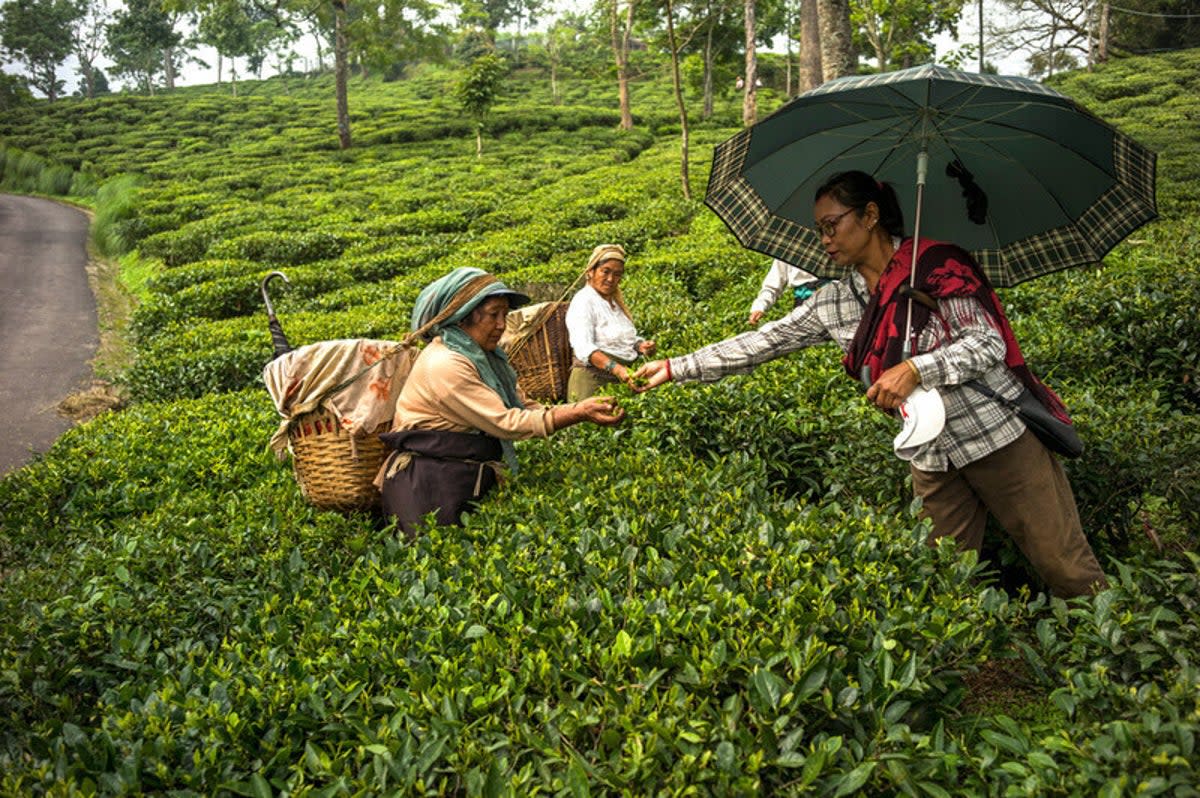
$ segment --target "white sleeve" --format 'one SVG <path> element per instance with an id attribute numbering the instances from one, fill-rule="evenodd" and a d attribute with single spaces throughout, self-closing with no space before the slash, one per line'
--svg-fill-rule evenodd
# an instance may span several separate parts
<path id="1" fill-rule="evenodd" d="M 569 305 L 565 320 L 571 347 L 577 359 L 587 363 L 591 354 L 598 348 L 595 338 L 595 325 L 590 305 L 583 296 L 577 293 Z"/>
<path id="2" fill-rule="evenodd" d="M 775 258 L 762 282 L 761 289 L 751 306 L 751 312 L 765 312 L 777 299 L 789 283 L 789 272 L 792 267 L 785 262 Z"/>

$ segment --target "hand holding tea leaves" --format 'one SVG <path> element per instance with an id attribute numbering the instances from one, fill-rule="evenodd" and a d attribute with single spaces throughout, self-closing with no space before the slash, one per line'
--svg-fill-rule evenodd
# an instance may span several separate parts
<path id="1" fill-rule="evenodd" d="M 670 375 L 666 359 L 650 361 L 641 366 L 631 378 L 631 388 L 636 392 L 640 393 L 656 387 L 670 380 Z"/>

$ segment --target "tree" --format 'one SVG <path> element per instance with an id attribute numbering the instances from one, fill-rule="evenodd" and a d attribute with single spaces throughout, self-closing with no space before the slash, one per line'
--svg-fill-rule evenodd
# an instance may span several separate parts
<path id="1" fill-rule="evenodd" d="M 0 49 L 6 56 L 24 64 L 28 72 L 28 84 L 45 95 L 50 102 L 56 101 L 64 83 L 57 76 L 57 70 L 72 52 L 72 30 L 75 22 L 83 13 L 82 7 L 73 0 L 11 0 L 0 7 Z"/>
<path id="2" fill-rule="evenodd" d="M 698 27 L 697 37 L 700 47 L 703 67 L 702 76 L 703 109 L 702 117 L 706 119 L 712 117 L 714 104 L 714 84 L 718 70 L 717 64 L 731 62 L 741 47 L 744 36 L 744 28 L 741 5 L 733 0 L 696 0 L 691 16 Z"/>
<path id="3" fill-rule="evenodd" d="M 200 40 L 213 46 L 220 58 L 229 58 L 233 97 L 237 97 L 236 58 L 241 57 L 249 59 L 248 68 L 253 72 L 261 64 L 271 43 L 282 31 L 276 20 L 263 14 L 256 6 L 233 0 L 218 0 L 205 8 L 201 14 L 197 30 Z"/>
<path id="4" fill-rule="evenodd" d="M 79 74 L 82 79 L 84 94 L 89 99 L 94 97 L 99 93 L 108 93 L 107 81 L 102 74 L 98 74 L 95 65 L 103 51 L 108 13 L 103 0 L 80 0 L 81 14 L 72 27 L 72 43 L 73 51 L 79 64 Z M 103 87 L 98 86 L 98 80 L 103 82 Z"/>
<path id="5" fill-rule="evenodd" d="M 908 67 L 931 59 L 934 52 L 933 37 L 944 32 L 957 35 L 957 23 L 963 11 L 963 0 L 850 0 L 850 20 L 853 28 L 859 31 L 861 44 L 875 55 L 879 72 Z"/>
<path id="6" fill-rule="evenodd" d="M 499 93 L 504 79 L 508 72 L 508 67 L 503 58 L 494 53 L 488 53 L 474 60 L 455 88 L 455 95 L 464 111 L 476 122 L 476 156 L 482 157 L 482 133 L 486 119 Z"/>
<path id="7" fill-rule="evenodd" d="M 32 104 L 33 98 L 26 85 L 26 81 L 22 76 L 12 75 L 0 72 L 0 111 L 7 111 L 22 106 Z"/>
<path id="8" fill-rule="evenodd" d="M 1001 52 L 1027 51 L 1030 74 L 1034 76 L 1052 75 L 1056 72 L 1077 67 L 1081 60 L 1090 57 L 1091 17 L 1094 0 L 1003 0 L 1010 12 L 1010 20 L 1005 24 L 994 27 Z"/>
<path id="9" fill-rule="evenodd" d="M 849 0 L 817 0 L 818 20 L 820 30 L 822 74 L 824 81 L 857 73 L 857 56 L 853 42 L 852 30 L 849 19 Z"/>
<path id="10" fill-rule="evenodd" d="M 801 0 L 800 21 L 800 48 L 799 91 L 803 92 L 816 87 L 823 82 L 823 77 L 819 21 L 817 0 Z"/>
<path id="11" fill-rule="evenodd" d="M 542 49 L 544 49 L 546 60 L 549 70 L 552 98 L 553 104 L 558 105 L 561 101 L 559 90 L 558 79 L 565 62 L 575 45 L 578 30 L 565 16 L 556 20 L 547 30 L 544 35 Z"/>
<path id="12" fill-rule="evenodd" d="M 755 0 L 744 0 L 745 60 L 743 106 L 743 126 L 751 126 L 756 120 L 756 107 L 758 76 L 757 70 L 755 12 Z"/>
<path id="13" fill-rule="evenodd" d="M 689 133 L 687 113 L 682 91 L 679 64 L 679 45 L 675 36 L 673 5 L 672 0 L 666 0 L 666 19 L 669 47 L 671 56 L 673 89 L 680 119 L 681 131 L 681 181 L 683 197 L 687 200 L 691 199 L 689 172 Z"/>
<path id="14" fill-rule="evenodd" d="M 154 94 L 157 76 L 161 73 L 168 90 L 173 88 L 176 50 L 184 38 L 175 29 L 177 13 L 166 11 L 158 0 L 126 0 L 124 8 L 117 11 L 107 30 L 108 35 L 105 51 L 113 63 L 112 73 L 131 78 L 143 89 Z"/>
<path id="15" fill-rule="evenodd" d="M 1005 22 L 989 26 L 995 38 L 994 49 L 1003 54 L 1027 52 L 1030 75 L 1041 76 L 1076 67 L 1082 62 L 1090 66 L 1107 60 L 1110 54 L 1119 55 L 1200 46 L 1200 4 L 1195 0 L 1125 0 L 1119 6 L 1093 0 L 1002 0 L 1008 12 Z"/>
<path id="16" fill-rule="evenodd" d="M 630 130 L 633 126 L 629 90 L 629 55 L 636 0 L 604 0 L 609 18 L 612 49 L 616 66 L 621 130 Z"/>

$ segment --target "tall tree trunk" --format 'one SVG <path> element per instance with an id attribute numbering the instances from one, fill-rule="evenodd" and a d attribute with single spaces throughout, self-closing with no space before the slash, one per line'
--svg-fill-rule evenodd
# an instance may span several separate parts
<path id="1" fill-rule="evenodd" d="M 164 66 L 165 86 L 168 91 L 173 91 L 175 87 L 175 68 L 173 56 L 174 52 L 174 47 L 168 47 L 164 49 Z"/>
<path id="2" fill-rule="evenodd" d="M 1099 63 L 1106 63 L 1108 59 L 1109 35 L 1109 27 L 1111 8 L 1109 3 L 1105 2 L 1100 4 L 1098 25 L 1097 44 L 1097 59 Z"/>
<path id="3" fill-rule="evenodd" d="M 95 68 L 90 62 L 85 64 L 84 71 L 86 94 L 87 99 L 94 99 L 95 95 Z"/>
<path id="4" fill-rule="evenodd" d="M 334 38 L 335 62 L 335 82 L 337 125 L 340 147 L 344 150 L 351 148 L 351 135 L 348 108 L 348 46 L 345 32 L 346 0 L 333 0 L 335 37 Z"/>
<path id="5" fill-rule="evenodd" d="M 556 32 L 558 25 L 557 22 L 546 32 L 546 46 L 550 64 L 550 78 L 552 93 L 552 100 L 555 105 L 559 105 L 561 101 L 558 88 L 557 75 L 558 68 L 561 57 L 561 53 L 556 36 Z"/>
<path id="6" fill-rule="evenodd" d="M 978 47 L 979 51 L 978 64 L 978 72 L 982 75 L 985 71 L 984 30 L 984 17 L 983 0 L 978 0 Z"/>
<path id="7" fill-rule="evenodd" d="M 702 119 L 709 119 L 713 114 L 714 97 L 713 92 L 713 29 L 716 23 L 711 14 L 711 6 L 703 52 L 704 73 L 703 78 L 703 102 Z"/>
<path id="8" fill-rule="evenodd" d="M 223 60 L 222 55 L 218 50 L 217 55 L 217 65 L 216 84 L 219 86 L 222 82 Z"/>
<path id="9" fill-rule="evenodd" d="M 673 9 L 672 0 L 666 0 L 666 17 L 668 36 L 671 53 L 673 88 L 680 118 L 681 130 L 681 183 L 684 200 L 690 200 L 691 196 L 689 176 L 689 136 L 688 119 L 681 86 L 678 46 L 676 39 L 673 22 Z"/>
<path id="10" fill-rule="evenodd" d="M 790 98 L 792 95 L 792 68 L 793 62 L 792 43 L 793 41 L 790 33 L 785 33 L 786 47 L 786 59 L 785 96 Z"/>
<path id="11" fill-rule="evenodd" d="M 238 95 L 237 83 L 236 64 L 235 58 L 231 57 L 230 62 L 230 72 L 232 91 L 232 96 L 236 98 Z"/>
<path id="12" fill-rule="evenodd" d="M 821 45 L 822 74 L 825 81 L 857 73 L 857 60 L 853 47 L 849 14 L 849 0 L 817 0 Z"/>
<path id="13" fill-rule="evenodd" d="M 610 22 L 612 43 L 617 71 L 620 118 L 620 127 L 624 130 L 631 130 L 633 125 L 630 102 L 628 75 L 628 56 L 635 0 L 627 0 L 625 19 L 623 24 L 619 24 L 619 0 L 611 0 L 611 11 Z"/>
<path id="14" fill-rule="evenodd" d="M 751 126 L 756 120 L 756 109 L 757 62 L 755 45 L 756 35 L 755 0 L 744 0 L 745 42 L 745 80 L 743 104 L 743 126 Z"/>
<path id="15" fill-rule="evenodd" d="M 800 64 L 799 73 L 799 92 L 807 91 L 820 85 L 823 81 L 820 32 L 817 0 L 801 0 Z"/>

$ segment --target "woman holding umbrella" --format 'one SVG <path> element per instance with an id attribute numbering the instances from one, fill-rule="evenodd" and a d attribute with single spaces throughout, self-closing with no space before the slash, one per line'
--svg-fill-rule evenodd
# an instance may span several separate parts
<path id="1" fill-rule="evenodd" d="M 460 514 L 497 484 L 497 472 L 517 467 L 513 441 L 546 436 L 585 420 L 605 427 L 619 423 L 625 414 L 612 397 L 594 397 L 569 405 L 544 406 L 528 399 L 517 383 L 517 375 L 498 343 L 506 328 L 507 312 L 530 301 L 525 295 L 510 289 L 494 276 L 476 268 L 460 267 L 426 286 L 418 296 L 411 317 L 414 334 L 431 341 L 418 356 L 396 402 L 392 431 L 380 436 L 391 452 L 385 459 L 375 483 L 381 487 L 383 510 L 395 516 L 406 534 L 414 535 L 426 515 L 435 511 L 437 524 L 460 524 Z"/>
<path id="2" fill-rule="evenodd" d="M 842 348 L 847 372 L 869 384 L 866 397 L 884 411 L 898 411 L 918 390 L 937 389 L 945 427 L 929 440 L 896 452 L 910 463 L 915 494 L 923 499 L 923 513 L 934 521 L 930 542 L 946 535 L 954 538 L 960 547 L 980 551 L 988 513 L 999 521 L 1055 595 L 1065 598 L 1087 594 L 1106 586 L 1105 577 L 1082 530 L 1073 494 L 1060 461 L 999 402 L 963 385 L 973 379 L 1005 398 L 1015 398 L 1026 385 L 1052 410 L 1062 410 L 1061 402 L 1028 370 L 994 291 L 970 256 L 957 246 L 924 239 L 919 242 L 914 292 L 908 290 L 914 241 L 903 237 L 903 218 L 894 190 L 862 171 L 835 174 L 816 190 L 813 211 L 822 244 L 831 259 L 849 272 L 845 278 L 822 287 L 811 299 L 784 318 L 684 356 L 648 363 L 637 372 L 652 388 L 669 380 L 711 382 L 808 346 L 832 340 Z M 913 293 L 929 298 L 936 311 L 907 299 Z M 911 327 L 910 348 L 903 339 L 905 327 Z"/>

